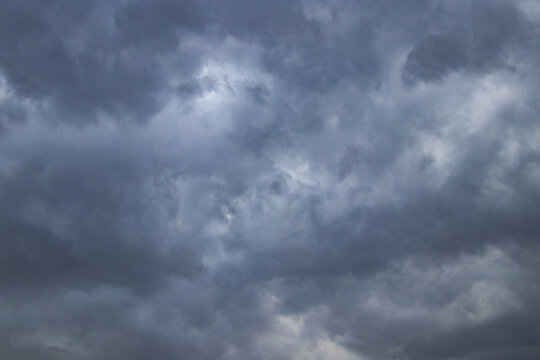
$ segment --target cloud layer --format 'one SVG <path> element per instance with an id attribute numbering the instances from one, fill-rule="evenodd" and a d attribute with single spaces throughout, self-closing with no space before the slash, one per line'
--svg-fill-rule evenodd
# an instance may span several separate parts
<path id="1" fill-rule="evenodd" d="M 8 359 L 200 359 L 475 360 L 538 359 L 540 355 L 540 261 L 540 127 L 538 123 L 540 88 L 540 7 L 536 1 L 435 1 L 263 0 L 201 1 L 144 0 L 76 2 L 62 0 L 0 1 L 0 357 Z"/>

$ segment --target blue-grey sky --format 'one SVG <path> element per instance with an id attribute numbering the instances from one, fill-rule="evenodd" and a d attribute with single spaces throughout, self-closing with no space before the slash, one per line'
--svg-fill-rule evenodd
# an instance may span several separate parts
<path id="1" fill-rule="evenodd" d="M 94 0 L 0 0 L 0 358 L 14 360 L 513 360 L 540 359 L 540 4 L 535 0 Z"/>

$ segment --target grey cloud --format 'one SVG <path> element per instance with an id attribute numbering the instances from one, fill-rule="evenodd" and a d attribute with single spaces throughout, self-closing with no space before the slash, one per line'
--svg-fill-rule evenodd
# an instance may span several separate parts
<path id="1" fill-rule="evenodd" d="M 408 84 L 414 84 L 418 81 L 437 81 L 453 72 L 462 70 L 477 71 L 485 71 L 495 67 L 510 66 L 506 63 L 505 55 L 527 40 L 527 25 L 512 5 L 504 2 L 478 2 L 464 5 L 460 7 L 442 5 L 435 10 L 440 25 L 436 23 L 426 30 L 435 33 L 426 35 L 422 40 L 418 41 L 408 55 L 403 70 L 403 79 Z"/>
<path id="2" fill-rule="evenodd" d="M 145 215 L 144 210 L 152 204 L 131 194 L 144 194 L 144 183 L 150 175 L 142 172 L 141 163 L 130 164 L 128 158 L 99 158 L 96 152 L 89 154 L 71 152 L 68 156 L 48 152 L 45 157 L 31 158 L 20 164 L 22 168 L 2 181 L 4 187 L 11 191 L 2 193 L 3 207 L 3 224 L 2 263 L 5 286 L 14 287 L 62 285 L 91 286 L 95 282 L 112 283 L 140 290 L 154 287 L 165 274 L 189 274 L 200 270 L 196 255 L 191 249 L 173 246 L 165 252 L 159 249 L 159 242 L 169 235 L 158 233 L 162 219 L 155 218 L 156 214 Z M 169 210 L 163 216 L 172 216 Z"/>
<path id="3" fill-rule="evenodd" d="M 258 84 L 256 85 L 250 86 L 246 88 L 246 90 L 251 96 L 256 103 L 261 104 L 266 104 L 267 102 L 267 97 L 271 96 L 270 92 L 267 87 L 262 84 Z"/>
<path id="4" fill-rule="evenodd" d="M 206 93 L 215 90 L 217 86 L 217 81 L 207 76 L 205 76 L 199 79 L 193 79 L 189 81 L 182 82 L 177 85 L 176 89 L 177 93 L 180 97 L 189 98 L 195 98 L 205 94 Z"/>
<path id="5" fill-rule="evenodd" d="M 26 120 L 27 115 L 23 105 L 22 106 L 12 99 L 8 99 L 3 101 L 0 105 L 0 133 L 7 131 L 11 126 L 22 123 Z"/>
<path id="6" fill-rule="evenodd" d="M 537 115 L 538 109 L 538 20 L 530 2 L 348 1 L 136 1 L 77 3 L 55 1 L 0 3 L 0 197 L 0 356 L 12 359 L 256 359 L 531 359 L 539 357 L 537 305 L 540 296 L 538 256 L 540 177 Z"/>
<path id="7" fill-rule="evenodd" d="M 148 119 L 163 104 L 158 95 L 166 85 L 162 66 L 157 55 L 176 51 L 178 44 L 178 36 L 175 30 L 186 19 L 191 19 L 191 15 L 175 17 L 163 22 L 159 16 L 169 14 L 179 7 L 171 3 L 173 10 L 162 6 L 149 8 L 158 12 L 146 11 L 143 4 L 130 3 L 123 6 L 114 2 L 110 3 L 74 4 L 58 1 L 47 1 L 32 3 L 22 1 L 16 3 L 2 2 L 2 26 L 0 44 L 0 66 L 12 89 L 21 97 L 42 100 L 52 120 L 78 124 L 96 120 L 101 114 L 112 114 L 120 120 L 141 122 Z M 191 68 L 195 57 L 184 54 L 181 67 Z"/>
<path id="8" fill-rule="evenodd" d="M 431 36 L 419 44 L 409 53 L 405 67 L 406 81 L 410 83 L 414 82 L 416 78 L 426 81 L 439 80 L 445 75 L 449 73 L 463 68 L 467 63 L 467 56 L 466 51 L 460 41 L 452 38 L 439 36 Z"/>

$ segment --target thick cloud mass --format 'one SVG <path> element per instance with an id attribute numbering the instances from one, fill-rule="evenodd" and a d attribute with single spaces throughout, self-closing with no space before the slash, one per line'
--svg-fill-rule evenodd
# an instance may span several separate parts
<path id="1" fill-rule="evenodd" d="M 42 359 L 355 360 L 538 360 L 540 356 L 540 81 L 540 3 L 534 0 L 499 1 L 241 0 L 132 0 L 77 2 L 65 0 L 0 1 L 0 358 L 16 360 Z"/>

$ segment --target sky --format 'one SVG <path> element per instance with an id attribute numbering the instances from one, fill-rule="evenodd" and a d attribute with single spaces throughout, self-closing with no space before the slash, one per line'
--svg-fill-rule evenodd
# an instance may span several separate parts
<path id="1" fill-rule="evenodd" d="M 537 0 L 129 0 L 0 0 L 0 359 L 13 360 L 505 360 L 536 360 L 540 358 L 540 6 Z"/>

